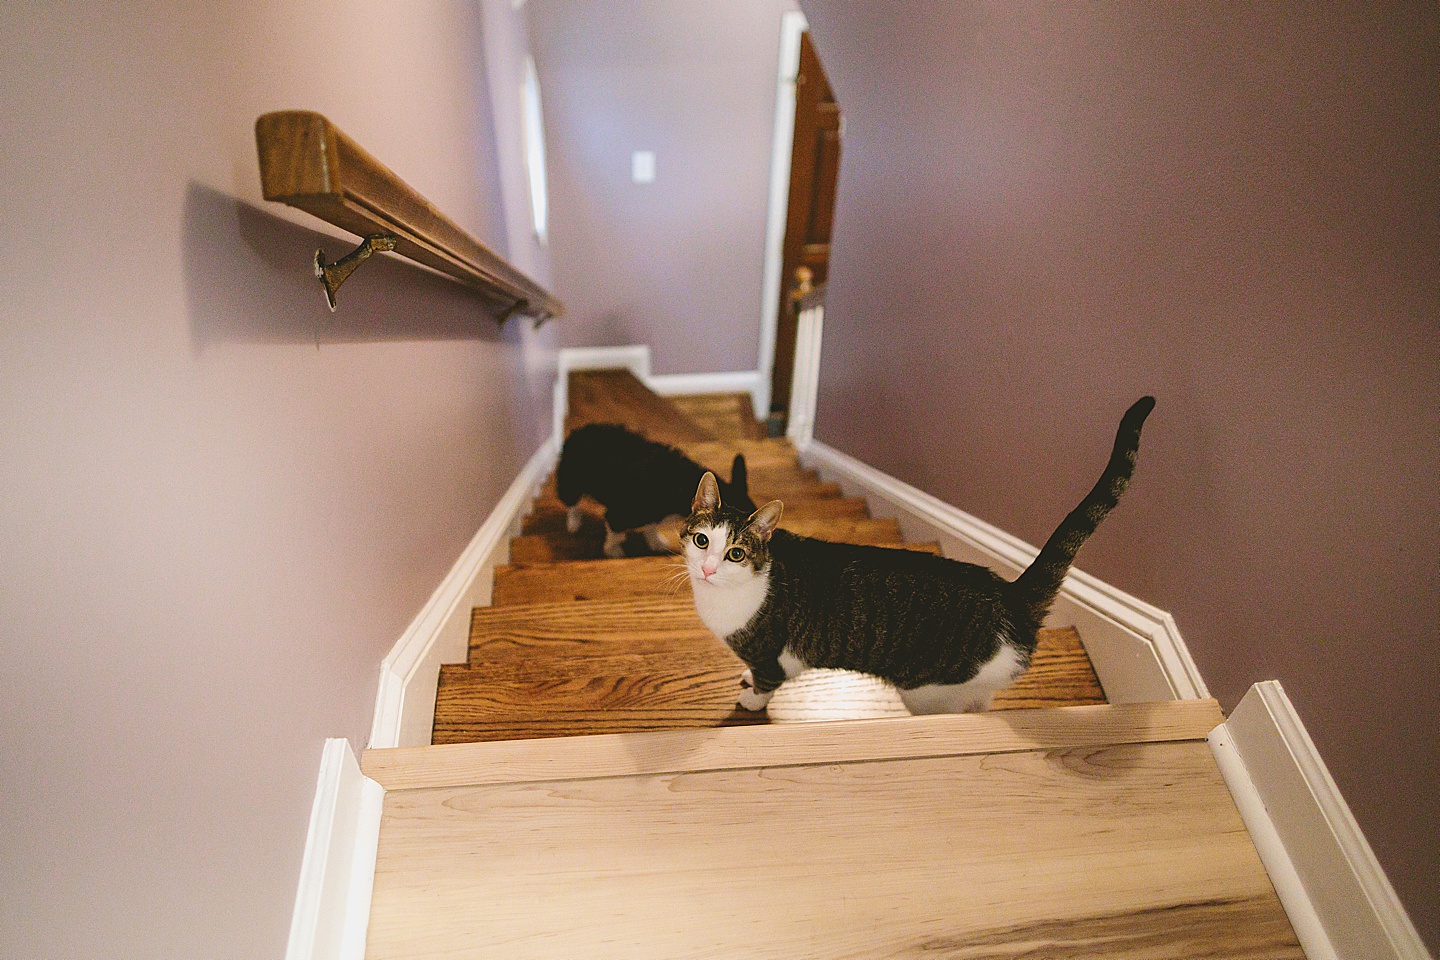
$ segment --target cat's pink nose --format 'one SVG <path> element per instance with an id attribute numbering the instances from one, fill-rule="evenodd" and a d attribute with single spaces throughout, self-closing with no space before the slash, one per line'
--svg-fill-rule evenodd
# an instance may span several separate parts
<path id="1" fill-rule="evenodd" d="M 707 578 L 715 573 L 718 568 L 719 559 L 707 557 L 702 563 L 702 572 Z"/>

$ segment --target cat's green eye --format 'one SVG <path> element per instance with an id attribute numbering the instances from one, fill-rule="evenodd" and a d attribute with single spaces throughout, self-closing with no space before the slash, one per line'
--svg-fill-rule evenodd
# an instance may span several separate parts
<path id="1" fill-rule="evenodd" d="M 693 541 L 696 547 L 703 549 L 707 547 L 709 542 L 708 537 L 703 533 L 696 532 L 693 536 Z"/>
<path id="2" fill-rule="evenodd" d="M 739 547 L 733 547 L 726 553 L 726 558 L 732 562 L 737 563 L 743 562 L 746 557 L 746 553 L 744 549 Z"/>

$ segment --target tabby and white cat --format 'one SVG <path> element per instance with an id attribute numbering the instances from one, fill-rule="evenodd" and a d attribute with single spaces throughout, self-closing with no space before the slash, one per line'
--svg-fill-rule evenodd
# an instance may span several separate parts
<path id="1" fill-rule="evenodd" d="M 1041 625 L 1080 546 L 1116 504 L 1132 475 L 1142 425 L 1155 403 L 1151 396 L 1135 402 L 1122 419 L 1109 463 L 1094 488 L 1056 529 L 1030 566 L 1012 583 L 982 566 L 906 550 L 827 542 L 776 530 L 784 506 L 776 499 L 750 515 L 723 504 L 714 474 L 704 474 L 682 532 L 685 561 L 698 614 L 708 628 L 727 643 L 746 664 L 738 706 L 751 711 L 763 710 L 777 687 L 806 668 L 841 668 L 873 674 L 896 686 L 908 710 L 916 714 L 986 710 L 993 696 L 1029 667 Z"/>

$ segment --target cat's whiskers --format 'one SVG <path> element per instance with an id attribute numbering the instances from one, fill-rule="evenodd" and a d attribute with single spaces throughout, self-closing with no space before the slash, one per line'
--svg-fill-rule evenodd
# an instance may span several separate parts
<path id="1" fill-rule="evenodd" d="M 672 568 L 678 568 L 666 575 L 663 584 L 668 596 L 674 596 L 678 594 L 689 579 L 689 573 L 687 564 L 683 561 L 666 565 Z"/>

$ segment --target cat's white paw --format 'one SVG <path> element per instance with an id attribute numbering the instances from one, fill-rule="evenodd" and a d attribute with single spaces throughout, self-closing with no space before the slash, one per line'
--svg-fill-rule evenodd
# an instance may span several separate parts
<path id="1" fill-rule="evenodd" d="M 603 551 L 604 555 L 610 558 L 625 558 L 624 547 L 626 536 L 625 531 L 618 532 L 611 530 L 607 525 Z"/>
<path id="2" fill-rule="evenodd" d="M 583 514 L 579 505 L 568 507 L 566 521 L 566 529 L 570 534 L 574 534 L 578 532 L 582 523 Z"/>
<path id="3" fill-rule="evenodd" d="M 738 706 L 746 711 L 757 712 L 765 709 L 773 695 L 773 691 L 762 693 L 756 690 L 754 686 L 753 671 L 747 667 L 743 672 L 741 678 L 742 690 L 737 700 Z"/>

